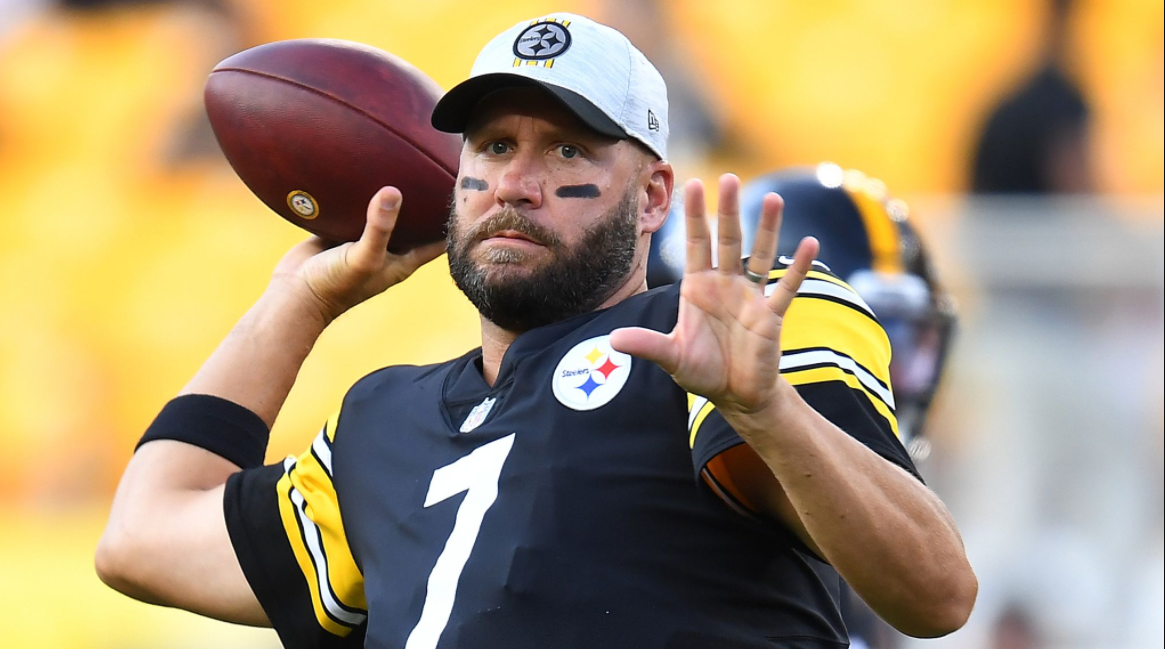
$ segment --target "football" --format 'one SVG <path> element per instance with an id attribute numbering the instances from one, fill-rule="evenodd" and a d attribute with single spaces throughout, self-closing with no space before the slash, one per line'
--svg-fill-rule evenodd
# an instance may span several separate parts
<path id="1" fill-rule="evenodd" d="M 370 199 L 382 186 L 393 185 L 402 192 L 402 207 L 388 248 L 398 253 L 442 238 L 458 167 L 461 141 L 458 136 L 437 131 L 430 124 L 430 114 L 443 91 L 430 77 L 397 56 L 364 44 L 331 39 L 300 39 L 269 43 L 240 52 L 219 63 L 209 75 L 204 92 L 206 110 L 219 145 L 238 177 L 269 207 L 291 223 L 328 240 L 352 242 L 361 236 Z"/>

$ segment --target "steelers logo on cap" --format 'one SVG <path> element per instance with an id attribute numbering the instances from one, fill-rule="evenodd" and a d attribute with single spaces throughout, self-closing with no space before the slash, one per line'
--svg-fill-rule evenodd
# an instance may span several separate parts
<path id="1" fill-rule="evenodd" d="M 571 46 L 571 36 L 565 25 L 569 23 L 547 22 L 540 22 L 526 28 L 519 34 L 514 43 L 513 52 L 517 58 L 528 61 L 541 61 L 551 59 L 566 51 Z"/>

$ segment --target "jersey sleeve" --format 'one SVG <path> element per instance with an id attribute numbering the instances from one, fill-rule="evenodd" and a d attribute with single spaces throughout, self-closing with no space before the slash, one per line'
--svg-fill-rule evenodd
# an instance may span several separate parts
<path id="1" fill-rule="evenodd" d="M 782 326 L 780 373 L 810 406 L 834 424 L 881 456 L 918 477 L 918 473 L 899 438 L 889 377 L 890 342 L 869 306 L 846 284 L 821 267 L 815 267 L 808 274 L 787 313 Z M 715 460 L 721 453 L 743 442 L 709 400 L 696 395 L 689 395 L 688 433 L 696 473 L 731 505 L 743 511 L 752 510 L 751 504 L 734 499 L 735 488 Z M 766 294 L 770 294 L 787 269 L 781 267 L 770 272 Z"/>
<path id="2" fill-rule="evenodd" d="M 230 477 L 225 488 L 224 509 L 229 534 L 244 574 L 285 646 L 294 649 L 345 649 L 362 647 L 367 610 L 361 572 L 349 548 L 332 476 L 332 451 L 339 414 L 329 420 L 307 451 L 298 457 L 289 457 L 282 463 L 240 472 Z"/>

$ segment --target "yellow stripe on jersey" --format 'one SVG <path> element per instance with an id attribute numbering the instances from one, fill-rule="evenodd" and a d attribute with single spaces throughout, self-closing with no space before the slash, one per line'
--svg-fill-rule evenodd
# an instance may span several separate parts
<path id="1" fill-rule="evenodd" d="M 829 273 L 811 269 L 807 274 L 806 279 L 819 279 L 825 281 L 827 281 L 846 288 L 851 291 L 854 290 L 847 285 L 843 280 Z M 782 270 L 774 271 L 778 277 L 782 276 L 785 272 Z"/>
<path id="2" fill-rule="evenodd" d="M 290 458 L 285 462 L 286 472 L 277 485 L 280 515 L 294 555 L 308 585 L 317 621 L 322 628 L 336 635 L 345 636 L 365 619 L 367 606 L 363 589 L 363 578 L 352 556 L 345 534 L 335 490 L 327 468 L 310 449 L 298 458 Z M 333 415 L 320 435 L 334 441 L 337 416 Z M 325 443 L 318 437 L 313 447 Z M 330 453 L 325 461 L 330 465 Z"/>
<path id="3" fill-rule="evenodd" d="M 868 390 L 864 389 L 857 377 L 850 374 L 837 367 L 828 366 L 802 370 L 795 370 L 791 372 L 782 372 L 782 376 L 794 386 L 825 383 L 831 381 L 841 381 L 854 390 L 864 393 L 875 409 L 889 424 L 896 437 L 900 436 L 895 414 L 888 406 L 879 399 L 871 396 Z"/>
<path id="4" fill-rule="evenodd" d="M 840 381 L 863 395 L 886 420 L 896 435 L 898 431 L 890 386 L 889 369 L 891 350 L 889 339 L 880 325 L 869 313 L 864 301 L 844 282 L 830 274 L 811 269 L 805 280 L 821 280 L 841 289 L 836 299 L 819 299 L 801 294 L 792 302 L 782 324 L 781 345 L 784 355 L 782 362 L 782 374 L 793 386 L 834 381 Z M 704 399 L 689 395 L 689 442 L 693 449 L 700 426 L 714 407 Z M 807 369 L 797 366 L 802 358 L 827 358 L 830 365 L 811 364 Z M 775 284 L 787 271 L 783 267 L 769 272 L 769 284 Z M 692 413 L 693 407 L 698 407 L 700 412 Z"/>
<path id="5" fill-rule="evenodd" d="M 329 418 L 325 426 L 324 432 L 329 442 L 334 442 L 340 414 L 340 411 L 335 411 Z"/>
<path id="6" fill-rule="evenodd" d="M 821 280 L 843 289 L 840 301 L 813 299 L 807 295 L 801 295 L 791 303 L 782 326 L 782 350 L 815 347 L 829 347 L 855 359 L 884 383 L 889 385 L 890 342 L 884 330 L 874 319 L 863 314 L 872 312 L 861 297 L 845 282 L 828 273 L 811 270 L 806 274 L 806 280 Z M 768 285 L 775 284 L 788 270 L 784 268 L 770 270 Z M 840 344 L 834 342 L 839 334 L 845 338 Z M 833 310 L 826 305 L 838 307 Z"/>
<path id="7" fill-rule="evenodd" d="M 787 353 L 793 350 L 827 348 L 850 358 L 873 376 L 884 386 L 890 385 L 889 367 L 891 356 L 890 344 L 886 333 L 877 322 L 848 306 L 827 300 L 807 298 L 793 299 L 782 324 L 781 339 L 782 350 Z"/>
<path id="8" fill-rule="evenodd" d="M 715 408 L 713 403 L 705 399 L 699 398 L 689 394 L 689 412 L 697 400 L 700 402 L 699 409 L 694 418 L 691 419 L 692 422 L 689 427 L 689 442 L 690 448 L 694 448 L 698 430 L 704 421 Z"/>
<path id="9" fill-rule="evenodd" d="M 792 384 L 794 373 L 802 374 L 795 385 L 845 378 L 845 383 L 865 396 L 888 422 L 897 435 L 897 423 L 893 411 L 893 398 L 889 388 L 890 382 L 889 368 L 891 357 L 891 346 L 884 329 L 873 319 L 852 306 L 829 300 L 798 297 L 791 304 L 782 325 L 781 346 L 787 360 L 792 361 L 795 350 L 827 349 L 840 354 L 842 364 L 848 357 L 856 366 L 849 373 L 838 367 L 825 368 L 826 372 L 792 369 L 781 372 Z M 853 298 L 861 300 L 845 283 L 830 277 L 834 284 L 844 287 Z M 875 380 L 859 380 L 870 377 Z"/>
<path id="10" fill-rule="evenodd" d="M 818 270 L 811 269 L 806 275 L 806 280 L 814 279 L 825 281 L 843 288 L 857 296 L 856 292 L 845 282 L 832 274 Z M 768 284 L 772 284 L 784 276 L 787 270 L 786 267 L 770 270 L 769 275 Z"/>

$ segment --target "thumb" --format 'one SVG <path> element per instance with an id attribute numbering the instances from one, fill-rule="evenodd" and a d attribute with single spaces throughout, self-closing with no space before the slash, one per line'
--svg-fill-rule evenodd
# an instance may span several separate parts
<path id="1" fill-rule="evenodd" d="M 373 272 L 381 268 L 387 255 L 386 249 L 397 219 L 401 203 L 401 192 L 393 187 L 384 187 L 378 191 L 370 201 L 367 210 L 365 228 L 359 240 L 353 243 L 346 258 L 353 267 L 366 272 Z"/>
<path id="2" fill-rule="evenodd" d="M 678 360 L 675 346 L 670 335 L 648 329 L 636 327 L 615 329 L 610 335 L 609 342 L 612 349 L 654 362 L 671 375 L 678 366 Z"/>

